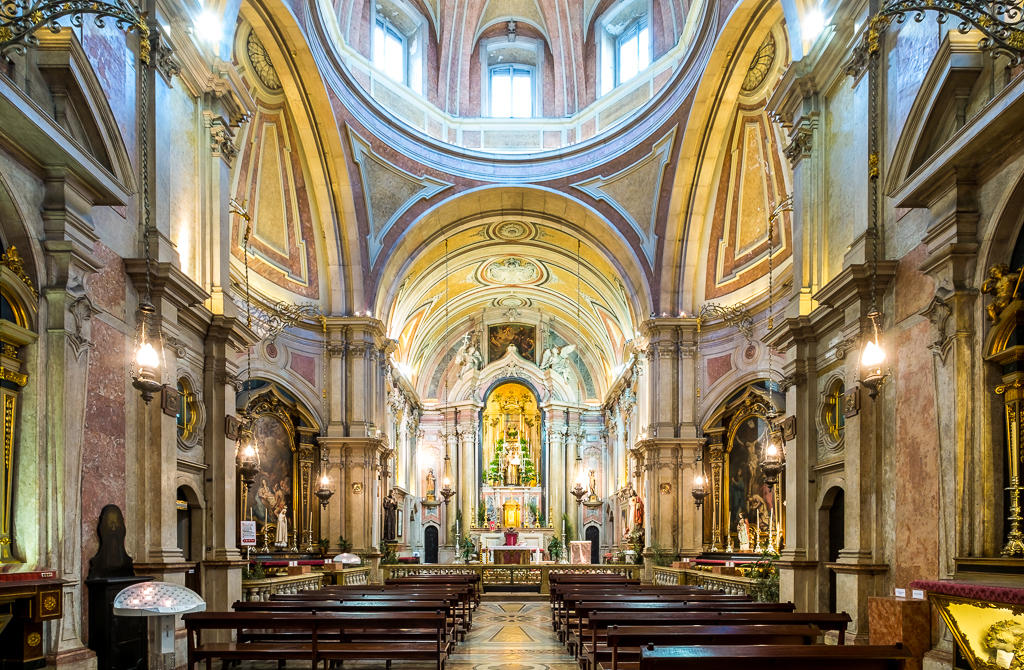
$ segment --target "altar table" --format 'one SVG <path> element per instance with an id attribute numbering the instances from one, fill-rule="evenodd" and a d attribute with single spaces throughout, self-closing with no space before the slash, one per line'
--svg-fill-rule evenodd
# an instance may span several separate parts
<path id="1" fill-rule="evenodd" d="M 572 564 L 591 564 L 591 540 L 584 541 L 569 541 L 570 552 L 569 561 Z"/>
<path id="2" fill-rule="evenodd" d="M 534 550 L 528 547 L 514 546 L 499 546 L 490 548 L 493 558 L 493 564 L 528 565 L 531 561 L 531 555 Z"/>

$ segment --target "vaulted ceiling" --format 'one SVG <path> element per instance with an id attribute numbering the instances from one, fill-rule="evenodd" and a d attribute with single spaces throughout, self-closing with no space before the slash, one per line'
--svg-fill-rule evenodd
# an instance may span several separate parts
<path id="1" fill-rule="evenodd" d="M 261 296 L 314 302 L 333 314 L 372 311 L 398 343 L 397 357 L 415 377 L 449 354 L 462 336 L 503 318 L 540 324 L 565 341 L 577 342 L 597 397 L 629 354 L 627 344 L 649 313 L 694 311 L 704 302 L 763 299 L 768 261 L 767 214 L 791 188 L 782 132 L 771 120 L 764 106 L 792 51 L 781 3 L 759 0 L 672 4 L 673 17 L 694 11 L 692 40 L 684 44 L 681 20 L 674 35 L 681 52 L 658 92 L 639 102 L 610 128 L 553 151 L 478 152 L 432 136 L 395 115 L 354 74 L 367 65 L 326 38 L 338 29 L 351 33 L 368 10 L 360 0 L 342 0 L 334 9 L 321 3 L 243 4 L 232 53 L 257 104 L 234 168 L 234 196 L 254 203 L 253 264 Z M 422 3 L 435 41 L 465 3 L 436 1 Z M 786 219 L 772 247 L 774 268 L 786 267 L 793 246 Z M 595 0 L 577 10 L 579 50 L 587 50 L 583 22 L 609 5 Z M 516 0 L 520 18 L 537 9 L 549 33 L 553 3 Z M 481 3 L 472 26 L 497 19 L 508 3 Z M 426 377 L 417 383 L 426 398 L 437 392 Z"/>

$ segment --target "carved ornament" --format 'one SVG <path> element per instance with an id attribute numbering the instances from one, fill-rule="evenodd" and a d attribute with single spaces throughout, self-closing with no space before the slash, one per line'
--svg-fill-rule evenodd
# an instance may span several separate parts
<path id="1" fill-rule="evenodd" d="M 0 256 L 0 264 L 9 268 L 26 286 L 37 300 L 38 294 L 30 278 L 25 270 L 22 258 L 14 245 L 10 245 Z"/>

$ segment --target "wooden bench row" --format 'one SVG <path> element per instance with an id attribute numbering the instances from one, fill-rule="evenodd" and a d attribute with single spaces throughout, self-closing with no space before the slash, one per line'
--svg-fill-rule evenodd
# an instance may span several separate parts
<path id="1" fill-rule="evenodd" d="M 437 670 L 443 670 L 451 647 L 445 638 L 445 616 L 443 612 L 319 612 L 315 614 L 265 612 L 200 612 L 183 615 L 187 638 L 187 670 L 194 670 L 196 663 L 205 662 L 207 670 L 211 669 L 213 660 L 232 661 L 306 661 L 312 669 L 319 667 L 321 663 L 351 660 L 385 660 L 389 666 L 392 660 L 415 660 L 436 663 Z M 234 631 L 237 638 L 228 642 L 206 640 L 204 634 L 215 630 Z M 281 634 L 291 634 L 287 639 L 280 639 Z"/>

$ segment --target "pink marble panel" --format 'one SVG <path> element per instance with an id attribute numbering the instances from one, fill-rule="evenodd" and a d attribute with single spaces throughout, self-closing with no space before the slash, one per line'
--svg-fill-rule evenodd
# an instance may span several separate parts
<path id="1" fill-rule="evenodd" d="M 936 578 L 938 569 L 938 453 L 938 442 L 932 353 L 922 345 L 930 335 L 930 323 L 923 319 L 911 327 L 895 334 L 896 359 L 892 362 L 896 374 L 896 427 L 892 448 L 895 486 L 893 531 L 896 537 L 891 572 L 894 585 L 904 585 L 914 579 Z"/>

